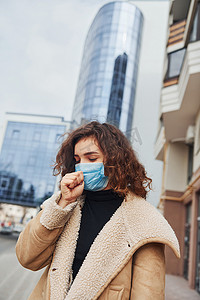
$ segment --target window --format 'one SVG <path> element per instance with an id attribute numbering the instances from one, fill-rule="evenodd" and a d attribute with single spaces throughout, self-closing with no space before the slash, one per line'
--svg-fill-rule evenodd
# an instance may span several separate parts
<path id="1" fill-rule="evenodd" d="M 193 25 L 190 35 L 190 42 L 194 42 L 195 41 L 200 40 L 200 3 L 198 3 L 198 4 L 195 16 L 193 23 Z"/>
<path id="2" fill-rule="evenodd" d="M 9 179 L 7 178 L 1 178 L 0 185 L 1 189 L 7 189 L 9 184 Z"/>
<path id="3" fill-rule="evenodd" d="M 96 87 L 95 97 L 96 96 L 98 96 L 96 97 L 101 96 L 102 92 L 102 87 Z"/>
<path id="4" fill-rule="evenodd" d="M 56 134 L 55 141 L 56 143 L 60 143 L 61 142 L 61 138 L 62 134 Z"/>
<path id="5" fill-rule="evenodd" d="M 20 130 L 14 129 L 12 132 L 12 138 L 15 139 L 19 138 Z"/>
<path id="6" fill-rule="evenodd" d="M 36 157 L 34 156 L 30 156 L 29 158 L 28 165 L 31 166 L 35 166 L 36 162 Z"/>
<path id="7" fill-rule="evenodd" d="M 28 190 L 30 188 L 31 184 L 31 182 L 27 181 L 26 180 L 23 184 L 23 186 L 24 190 Z"/>
<path id="8" fill-rule="evenodd" d="M 195 143 L 195 154 L 197 155 L 200 150 L 200 117 L 199 119 L 196 126 L 196 130 Z"/>
<path id="9" fill-rule="evenodd" d="M 15 153 L 14 152 L 12 153 L 8 153 L 6 156 L 6 160 L 7 164 L 10 163 L 12 163 L 15 158 Z"/>
<path id="10" fill-rule="evenodd" d="M 180 74 L 183 62 L 186 49 L 184 47 L 183 49 L 173 52 L 168 55 L 168 69 L 166 74 L 166 78 L 164 79 L 169 79 L 174 77 L 178 77 Z"/>
<path id="11" fill-rule="evenodd" d="M 34 132 L 34 135 L 33 140 L 36 141 L 40 141 L 41 136 L 41 132 Z"/>
<path id="12" fill-rule="evenodd" d="M 99 65 L 99 71 L 104 71 L 105 69 L 105 62 L 101 62 Z"/>
<path id="13" fill-rule="evenodd" d="M 193 174 L 193 154 L 194 150 L 193 152 L 194 148 L 192 143 L 191 145 L 187 146 L 189 147 L 188 152 L 188 175 L 187 173 L 188 177 L 188 181 L 187 181 L 188 183 L 188 185 L 191 179 Z"/>

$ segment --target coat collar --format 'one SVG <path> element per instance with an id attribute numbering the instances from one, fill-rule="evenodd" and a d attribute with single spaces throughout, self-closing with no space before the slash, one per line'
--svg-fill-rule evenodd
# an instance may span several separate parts
<path id="1" fill-rule="evenodd" d="M 96 299 L 113 278 L 117 275 L 137 249 L 143 245 L 150 242 L 159 242 L 169 245 L 179 258 L 179 247 L 178 242 L 174 233 L 170 226 L 160 213 L 150 204 L 142 198 L 130 193 L 100 232 L 95 239 L 75 279 L 70 288 L 68 284 L 64 293 L 66 300 L 78 299 L 76 300 Z M 52 264 L 52 269 L 59 268 L 61 271 L 63 267 L 65 270 L 56 274 L 51 274 L 51 284 L 52 290 L 57 291 L 64 286 L 66 286 L 66 280 L 70 275 L 72 265 L 80 226 L 81 214 L 81 207 L 84 203 L 84 199 L 80 198 L 73 214 L 65 227 L 56 247 L 54 260 Z M 59 294 L 52 292 L 52 299 L 64 299 L 55 297 Z"/>

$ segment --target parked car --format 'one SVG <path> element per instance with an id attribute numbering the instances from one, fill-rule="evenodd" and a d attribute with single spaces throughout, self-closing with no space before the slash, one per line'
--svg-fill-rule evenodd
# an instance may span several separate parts
<path id="1" fill-rule="evenodd" d="M 12 234 L 12 225 L 8 224 L 6 224 L 2 223 L 0 229 L 0 233 L 3 234 Z"/>

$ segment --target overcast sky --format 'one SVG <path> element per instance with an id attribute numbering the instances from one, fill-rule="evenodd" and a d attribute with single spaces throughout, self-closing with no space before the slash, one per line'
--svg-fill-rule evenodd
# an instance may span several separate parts
<path id="1" fill-rule="evenodd" d="M 0 49 L 0 83 L 1 81 L 0 96 L 1 103 L 0 116 L 1 121 L 5 111 L 13 112 L 58 115 L 63 115 L 68 121 L 71 117 L 71 111 L 73 106 L 83 48 L 85 38 L 90 25 L 99 8 L 105 3 L 110 2 L 103 0 L 75 0 L 67 1 L 61 0 L 57 1 L 53 0 L 9 0 L 0 1 L 0 40 L 1 44 Z M 150 1 L 139 1 L 145 3 Z M 165 1 L 156 1 L 159 2 L 167 2 Z"/>
<path id="2" fill-rule="evenodd" d="M 105 0 L 57 0 L 8 0 L 0 0 L 0 80 L 1 84 L 0 93 L 0 130 L 2 125 L 5 112 L 12 112 L 64 116 L 66 120 L 70 120 L 73 106 L 85 38 L 93 19 L 102 5 L 111 1 Z M 153 146 L 157 128 L 160 92 L 166 35 L 168 10 L 168 1 L 164 0 L 152 1 L 133 1 L 141 10 L 145 16 L 143 38 L 140 61 L 139 74 L 134 115 L 134 122 L 133 126 L 138 128 L 143 144 L 136 143 L 135 147 L 142 161 L 154 178 L 156 197 L 152 202 L 158 202 L 159 189 L 161 182 L 161 164 L 153 161 Z"/>
<path id="3" fill-rule="evenodd" d="M 67 1 L 62 0 L 58 1 L 52 0 L 11 0 L 7 1 L 0 1 L 0 38 L 1 42 L 0 53 L 0 79 L 1 83 L 0 96 L 1 102 L 0 119 L 5 111 L 55 115 L 63 115 L 68 121 L 71 117 L 71 112 L 76 89 L 83 47 L 84 41 L 89 27 L 99 7 L 108 1 L 83 1 L 75 0 Z"/>

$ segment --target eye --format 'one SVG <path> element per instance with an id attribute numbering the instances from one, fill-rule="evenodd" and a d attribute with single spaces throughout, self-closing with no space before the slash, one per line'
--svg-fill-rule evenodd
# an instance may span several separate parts
<path id="1" fill-rule="evenodd" d="M 93 162 L 97 160 L 97 158 L 89 158 L 90 161 Z"/>

